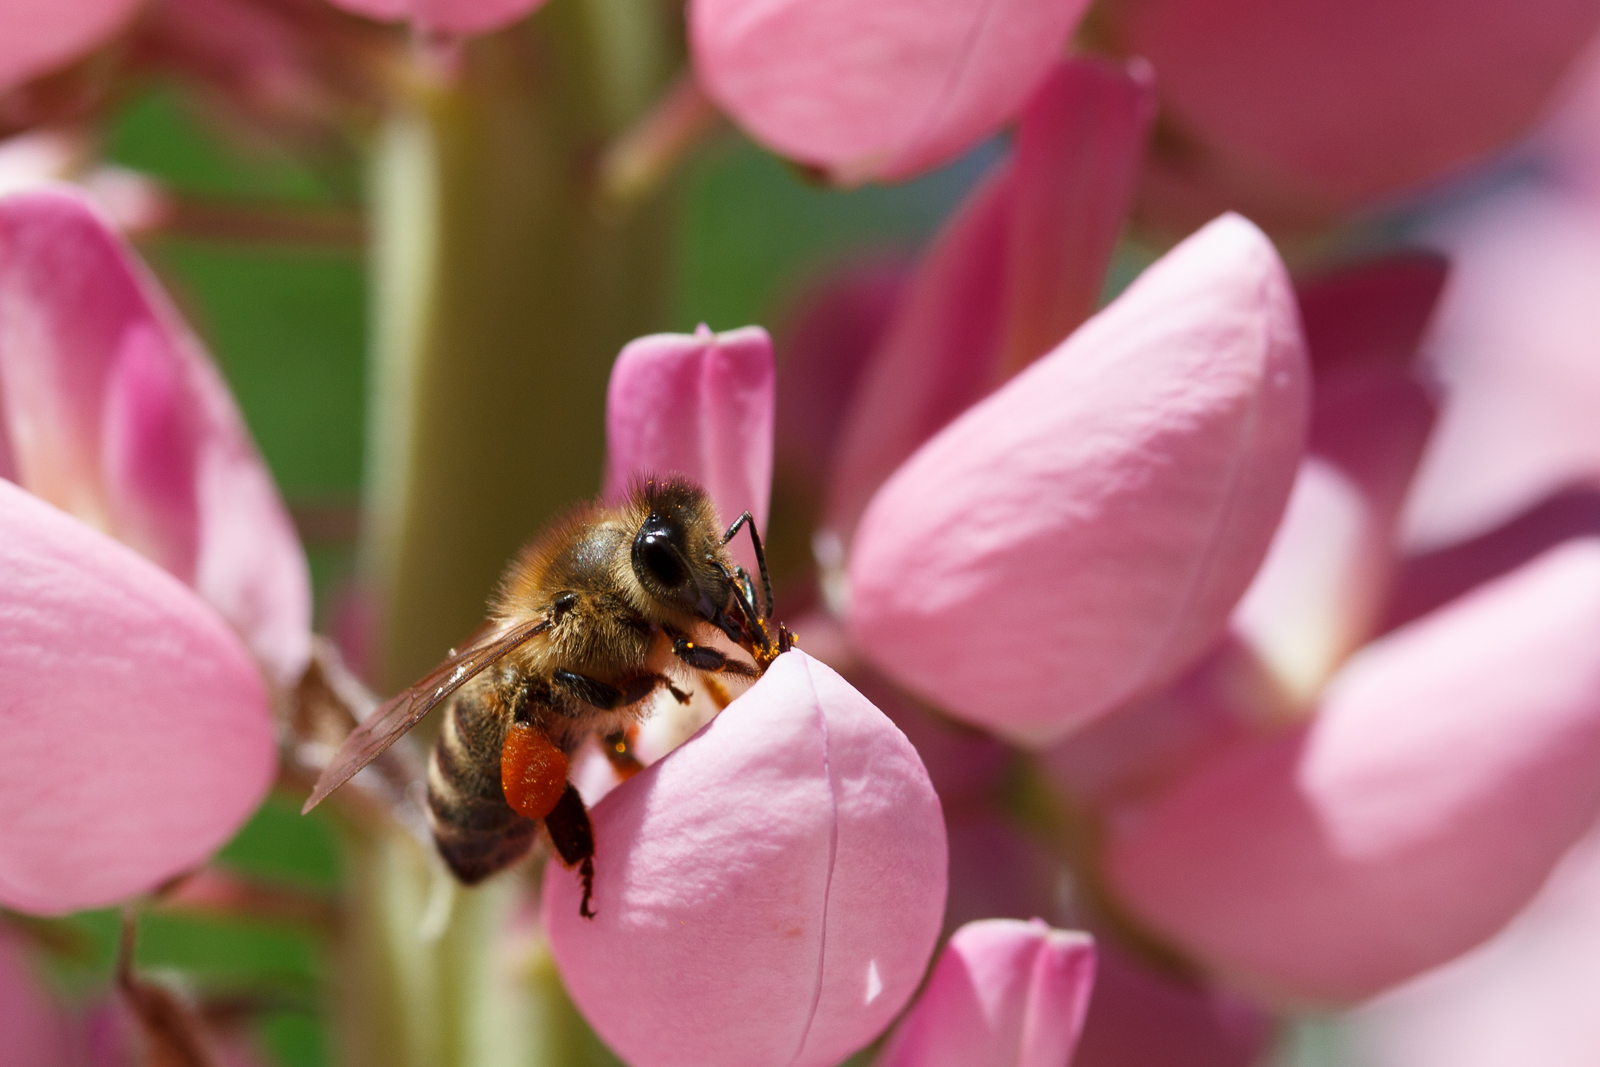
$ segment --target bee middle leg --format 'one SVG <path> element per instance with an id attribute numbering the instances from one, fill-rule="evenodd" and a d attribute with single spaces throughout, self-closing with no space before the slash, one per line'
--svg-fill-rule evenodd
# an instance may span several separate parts
<path id="1" fill-rule="evenodd" d="M 592 825 L 584 802 L 574 786 L 569 782 L 556 805 L 544 818 L 544 824 L 557 854 L 564 865 L 570 867 L 577 866 L 583 887 L 583 894 L 579 912 L 582 917 L 592 919 L 596 914 L 591 907 L 594 874 L 593 859 L 595 849 Z"/>

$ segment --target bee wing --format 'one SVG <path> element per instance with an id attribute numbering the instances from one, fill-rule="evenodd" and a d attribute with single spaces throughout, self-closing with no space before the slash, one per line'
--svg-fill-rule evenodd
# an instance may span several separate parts
<path id="1" fill-rule="evenodd" d="M 431 710 L 468 681 L 550 626 L 548 618 L 535 618 L 497 636 L 475 634 L 476 640 L 452 655 L 423 678 L 379 706 L 348 735 L 318 779 L 302 813 L 308 812 L 387 749 Z"/>

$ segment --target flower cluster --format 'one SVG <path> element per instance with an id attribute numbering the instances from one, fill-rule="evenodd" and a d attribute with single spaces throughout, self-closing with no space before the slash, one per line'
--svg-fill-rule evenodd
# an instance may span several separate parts
<path id="1" fill-rule="evenodd" d="M 473 966 L 510 985 L 549 959 L 587 1027 L 633 1067 L 829 1067 L 866 1051 L 880 1067 L 1249 1066 L 1267 1052 L 1276 1021 L 1331 1012 L 1362 1063 L 1419 1066 L 1592 1060 L 1600 1041 L 1577 1002 L 1596 987 L 1593 824 L 1600 815 L 1600 436 L 1596 432 L 1593 86 L 1580 79 L 1556 117 L 1469 197 L 1423 195 L 1534 129 L 1600 29 L 1594 4 L 1366 3 L 1334 13 L 1300 0 L 690 0 L 687 72 L 597 166 L 674 158 L 718 110 L 760 144 L 835 187 L 914 178 L 1007 129 L 1011 137 L 915 263 L 841 271 L 774 342 L 762 327 L 642 336 L 623 347 L 608 380 L 602 501 L 647 476 L 681 475 L 705 487 L 724 522 L 747 512 L 772 544 L 809 545 L 809 561 L 778 569 L 779 613 L 802 637 L 744 691 L 662 699 L 633 742 L 644 769 L 574 752 L 573 779 L 593 810 L 593 892 L 559 862 L 455 892 L 426 848 L 411 741 L 336 796 L 375 916 L 331 919 L 366 982 L 344 1000 L 459 998 Z M 125 236 L 174 217 L 159 187 L 96 162 L 82 129 L 132 73 L 156 67 L 201 82 L 286 141 L 349 123 L 367 107 L 404 114 L 381 150 L 401 155 L 432 92 L 476 63 L 472 39 L 514 27 L 540 0 L 333 0 L 75 0 L 59 11 L 0 10 L 0 124 L 28 132 L 0 146 L 0 906 L 0 1011 L 28 1063 L 204 1063 L 242 1057 L 175 994 L 136 975 L 128 921 L 112 1000 L 64 1007 L 34 975 L 30 922 L 150 897 L 255 906 L 208 863 L 278 783 L 297 790 L 373 701 L 314 640 L 307 555 L 221 374 Z M 387 249 L 448 242 L 438 172 Z M 478 1049 L 501 1040 L 488 1010 L 415 1032 Z M 580 208 L 613 227 L 570 260 L 606 259 L 622 207 L 597 195 Z M 439 308 L 397 306 L 388 335 L 428 334 Z M 1164 250 L 1106 301 L 1112 265 L 1156 244 Z M 729 549 L 751 575 L 768 565 L 743 537 Z M 374 975 L 437 961 L 425 984 Z"/>

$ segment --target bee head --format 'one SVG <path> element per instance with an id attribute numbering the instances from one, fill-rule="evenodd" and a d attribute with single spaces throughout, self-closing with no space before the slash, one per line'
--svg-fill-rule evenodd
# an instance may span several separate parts
<path id="1" fill-rule="evenodd" d="M 715 565 L 721 554 L 715 517 L 704 491 L 687 482 L 673 481 L 647 484 L 642 492 L 648 511 L 634 538 L 630 560 L 636 580 L 651 597 L 671 608 L 709 622 L 719 618 L 730 597 L 728 582 Z"/>

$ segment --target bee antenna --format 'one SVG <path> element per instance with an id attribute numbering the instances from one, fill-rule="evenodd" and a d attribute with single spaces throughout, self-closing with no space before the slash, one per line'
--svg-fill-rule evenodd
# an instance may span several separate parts
<path id="1" fill-rule="evenodd" d="M 722 545 L 728 545 L 742 527 L 747 527 L 753 545 L 762 586 L 765 610 L 761 617 L 770 618 L 773 612 L 773 597 L 770 577 L 762 543 L 751 513 L 747 510 L 741 514 L 728 529 L 722 539 Z M 753 589 L 749 599 L 754 600 Z"/>

